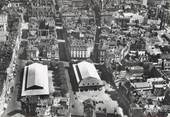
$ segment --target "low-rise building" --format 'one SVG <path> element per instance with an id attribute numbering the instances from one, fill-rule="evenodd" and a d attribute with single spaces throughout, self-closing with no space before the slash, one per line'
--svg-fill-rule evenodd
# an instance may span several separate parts
<path id="1" fill-rule="evenodd" d="M 86 41 L 80 40 L 75 39 L 77 40 L 72 40 L 71 47 L 71 59 L 82 60 L 84 60 L 88 58 L 88 47 L 87 43 L 84 42 Z"/>
<path id="2" fill-rule="evenodd" d="M 106 50 L 105 49 L 101 49 L 100 51 L 99 49 L 99 59 L 100 63 L 104 63 L 106 59 Z"/>
<path id="3" fill-rule="evenodd" d="M 133 83 L 134 88 L 139 91 L 151 91 L 152 87 L 148 82 L 135 82 L 137 83 Z"/>
<path id="4" fill-rule="evenodd" d="M 54 45 L 51 45 L 53 46 L 47 49 L 47 58 L 49 59 L 53 59 L 58 60 L 59 58 L 59 51 L 58 44 Z"/>
<path id="5" fill-rule="evenodd" d="M 73 64 L 73 67 L 77 82 L 79 86 L 79 89 L 83 91 L 84 90 L 96 90 L 100 88 L 100 87 L 104 85 L 102 80 L 101 80 L 99 75 L 93 63 L 89 63 L 89 62 L 84 61 L 82 62 L 81 62 L 77 64 Z"/>
<path id="6" fill-rule="evenodd" d="M 8 7 L 12 7 L 17 8 L 24 6 L 22 5 L 24 4 L 28 1 L 24 0 L 10 0 L 8 4 Z"/>
<path id="7" fill-rule="evenodd" d="M 32 0 L 31 3 L 31 7 L 32 8 L 28 9 L 28 15 L 32 17 L 36 17 L 38 19 L 45 19 L 51 17 L 53 17 L 54 13 L 54 10 L 56 10 L 52 8 L 55 8 L 51 6 L 54 5 L 52 0 L 44 1 L 46 0 L 39 0 L 41 1 L 37 0 L 38 1 Z"/>
<path id="8" fill-rule="evenodd" d="M 40 95 L 49 95 L 49 90 L 48 73 L 48 69 L 47 65 L 43 65 L 38 63 L 35 63 L 28 66 L 25 66 L 24 71 L 23 80 L 22 91 L 21 96 L 25 96 Z"/>
<path id="9" fill-rule="evenodd" d="M 82 8 L 83 4 L 83 0 L 72 0 L 72 6 L 78 8 Z"/>
<path id="10" fill-rule="evenodd" d="M 7 21 L 8 17 L 7 14 L 2 13 L 1 15 L 0 13 L 0 42 L 5 42 L 7 38 L 8 33 L 7 30 Z"/>
<path id="11" fill-rule="evenodd" d="M 133 75 L 131 76 L 142 76 L 143 72 L 144 72 L 144 68 L 140 66 L 134 66 L 127 68 L 129 69 L 129 73 Z"/>
<path id="12" fill-rule="evenodd" d="M 28 59 L 38 60 L 39 56 L 39 51 L 37 47 L 29 46 L 31 47 L 28 47 L 27 51 Z"/>
<path id="13" fill-rule="evenodd" d="M 169 71 L 170 69 L 170 61 L 168 61 L 164 60 L 163 66 L 164 68 L 163 69 L 167 71 Z"/>

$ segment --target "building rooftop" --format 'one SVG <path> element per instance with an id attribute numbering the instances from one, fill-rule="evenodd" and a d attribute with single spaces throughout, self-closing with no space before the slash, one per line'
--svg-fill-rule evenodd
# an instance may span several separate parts
<path id="1" fill-rule="evenodd" d="M 21 96 L 36 95 L 47 95 L 49 94 L 48 77 L 48 69 L 46 65 L 44 65 L 37 63 L 35 63 L 25 67 L 24 69 L 23 82 L 22 88 L 22 92 Z"/>
<path id="2" fill-rule="evenodd" d="M 82 78 L 83 79 L 91 77 L 95 78 L 100 80 L 100 78 L 95 67 L 93 63 L 89 63 L 89 62 L 84 61 L 82 62 L 81 62 L 77 64 L 79 68 Z"/>
<path id="3" fill-rule="evenodd" d="M 73 64 L 73 67 L 74 73 L 76 77 L 76 82 L 79 83 L 79 87 L 92 86 L 102 86 L 103 84 L 103 82 L 100 77 L 93 63 L 89 63 L 89 62 L 84 61 L 82 62 L 81 62 L 77 64 Z"/>
<path id="4" fill-rule="evenodd" d="M 147 82 L 135 82 L 137 83 L 133 83 L 133 85 L 138 91 L 138 89 L 141 90 L 146 90 L 144 89 L 148 90 L 146 89 L 151 89 L 151 85 Z"/>

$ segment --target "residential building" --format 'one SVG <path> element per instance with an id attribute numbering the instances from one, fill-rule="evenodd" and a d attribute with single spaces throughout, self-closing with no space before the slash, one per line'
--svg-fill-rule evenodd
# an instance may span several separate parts
<path id="1" fill-rule="evenodd" d="M 29 46 L 31 47 L 28 47 L 27 51 L 28 59 L 38 60 L 39 58 L 39 51 L 37 47 Z"/>
<path id="2" fill-rule="evenodd" d="M 1 14 L 0 15 L 0 42 L 5 42 L 8 34 L 7 29 L 7 17 L 8 19 L 7 14 L 3 13 Z"/>
<path id="3" fill-rule="evenodd" d="M 17 8 L 24 6 L 22 5 L 24 4 L 28 1 L 26 0 L 10 0 L 8 4 L 8 7 L 12 7 Z"/>
<path id="4" fill-rule="evenodd" d="M 27 10 L 29 10 L 28 13 L 29 16 L 38 18 L 39 19 L 45 19 L 51 17 L 53 17 L 55 13 L 55 9 L 52 8 L 55 8 L 51 6 L 54 5 L 52 0 L 47 0 L 49 1 L 43 0 L 32 0 L 31 4 L 31 8 L 29 9 Z"/>
<path id="5" fill-rule="evenodd" d="M 82 8 L 83 4 L 83 0 L 72 0 L 72 6 L 78 8 Z"/>
<path id="6" fill-rule="evenodd" d="M 152 89 L 152 85 L 147 82 L 136 82 L 132 84 L 136 90 L 141 91 L 141 90 L 146 91 L 151 91 Z"/>
<path id="7" fill-rule="evenodd" d="M 103 39 L 104 40 L 101 40 L 99 47 L 98 57 L 99 63 L 103 63 L 106 62 L 106 57 L 108 48 L 111 49 L 112 49 L 112 45 L 113 47 L 112 42 L 109 43 Z M 110 46 L 111 46 L 111 47 L 110 48 Z"/>
<path id="8" fill-rule="evenodd" d="M 51 17 L 46 17 L 45 19 L 41 19 L 33 16 L 34 17 L 30 17 L 28 27 L 29 33 L 28 37 L 28 41 L 31 46 L 36 47 L 39 49 L 39 58 L 47 59 L 49 60 L 53 59 L 58 60 L 59 58 L 59 50 L 57 36 L 55 28 L 55 22 L 54 18 L 50 16 Z M 33 7 L 43 8 L 45 8 L 40 6 L 48 6 L 46 7 L 50 8 L 51 1 L 49 4 L 48 2 L 42 3 L 38 3 L 36 2 L 31 4 L 33 4 Z"/>
<path id="9" fill-rule="evenodd" d="M 86 41 L 76 39 L 74 40 L 72 40 L 71 45 L 71 59 L 74 60 L 84 60 L 88 58 L 89 57 L 88 54 L 88 44 L 84 42 Z"/>
<path id="10" fill-rule="evenodd" d="M 140 50 L 142 51 L 138 51 L 139 60 L 142 62 L 148 61 L 148 54 L 147 56 L 146 51 L 142 50 L 144 51 Z"/>
<path id="11" fill-rule="evenodd" d="M 59 51 L 58 44 L 54 45 L 53 45 L 49 48 L 47 48 L 47 57 L 48 59 L 52 59 L 59 60 Z"/>
<path id="12" fill-rule="evenodd" d="M 144 1 L 142 0 L 119 0 L 122 2 L 120 3 L 132 4 L 130 3 L 136 4 L 140 4 Z"/>
<path id="13" fill-rule="evenodd" d="M 101 49 L 100 51 L 99 49 L 99 59 L 100 63 L 104 63 L 106 60 L 106 50 L 105 49 Z"/>
<path id="14" fill-rule="evenodd" d="M 129 73 L 132 74 L 133 77 L 141 77 L 143 75 L 144 69 L 143 67 L 139 66 L 130 66 L 132 67 L 128 67 Z"/>
<path id="15" fill-rule="evenodd" d="M 53 102 L 53 106 L 51 107 L 52 115 L 55 115 L 53 116 L 57 115 L 58 117 L 62 117 L 66 116 L 68 111 L 67 110 L 68 106 L 69 108 L 69 98 L 61 97 L 63 98 L 60 97 L 58 97 L 54 99 Z"/>
<path id="16" fill-rule="evenodd" d="M 132 116 L 130 117 L 143 117 L 143 108 L 139 107 L 139 105 L 133 104 L 133 106 L 132 104 L 130 108 L 131 114 Z"/>
<path id="17" fill-rule="evenodd" d="M 161 70 L 169 71 L 170 69 L 170 55 L 168 54 L 162 54 L 161 57 L 161 59 L 159 59 L 158 64 L 160 64 L 161 68 L 163 69 Z"/>
<path id="18" fill-rule="evenodd" d="M 13 102 L 15 101 L 13 99 L 9 104 L 7 110 L 7 115 L 10 116 L 14 116 L 25 117 L 22 110 L 21 102 L 17 101 Z M 3 116 L 3 115 L 2 114 L 2 116 Z"/>
<path id="19" fill-rule="evenodd" d="M 60 2 L 60 4 L 61 2 L 63 6 L 68 6 L 72 4 L 72 1 L 70 0 L 59 0 Z"/>
<path id="20" fill-rule="evenodd" d="M 92 99 L 88 99 L 83 102 L 84 108 L 84 117 L 95 117 L 95 105 L 96 107 L 95 101 L 92 100 Z M 89 114 L 89 110 L 93 110 L 90 112 Z"/>
<path id="21" fill-rule="evenodd" d="M 164 61 L 163 64 L 163 69 L 167 71 L 169 71 L 170 69 L 170 61 L 164 60 L 162 61 Z"/>
<path id="22" fill-rule="evenodd" d="M 145 6 L 147 6 L 148 0 L 143 0 L 143 3 L 141 3 Z"/>

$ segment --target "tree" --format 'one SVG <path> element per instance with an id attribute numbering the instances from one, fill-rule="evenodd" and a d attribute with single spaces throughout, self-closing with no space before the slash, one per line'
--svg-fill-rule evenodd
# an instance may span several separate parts
<path id="1" fill-rule="evenodd" d="M 0 11 L 3 7 L 3 6 L 7 4 L 7 1 L 5 0 L 1 0 L 0 3 Z"/>
<path id="2" fill-rule="evenodd" d="M 170 105 L 170 88 L 167 88 L 165 92 L 165 97 L 163 101 L 164 104 Z"/>

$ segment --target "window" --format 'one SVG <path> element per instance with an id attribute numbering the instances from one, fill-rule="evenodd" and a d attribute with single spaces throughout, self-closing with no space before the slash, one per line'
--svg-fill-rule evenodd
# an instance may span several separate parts
<path id="1" fill-rule="evenodd" d="M 76 106 L 72 105 L 72 109 L 73 108 Z"/>
<path id="2" fill-rule="evenodd" d="M 3 25 L 0 25 L 0 31 L 3 31 Z"/>
<path id="3" fill-rule="evenodd" d="M 104 108 L 103 111 L 106 112 L 106 108 Z"/>

